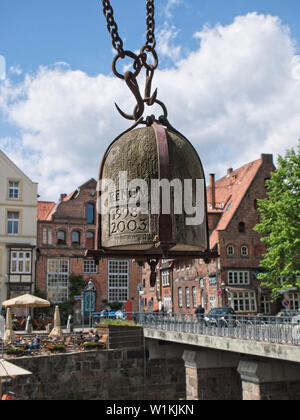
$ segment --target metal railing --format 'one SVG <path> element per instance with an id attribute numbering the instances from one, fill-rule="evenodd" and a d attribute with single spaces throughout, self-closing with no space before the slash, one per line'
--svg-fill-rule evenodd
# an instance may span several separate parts
<path id="1" fill-rule="evenodd" d="M 163 330 L 171 332 L 177 332 L 237 339 L 250 340 L 260 342 L 292 345 L 296 346 L 300 346 L 300 315 L 295 317 L 257 316 L 236 316 L 230 315 L 215 317 L 205 315 L 187 314 L 142 313 L 139 313 L 137 322 L 146 328 Z"/>

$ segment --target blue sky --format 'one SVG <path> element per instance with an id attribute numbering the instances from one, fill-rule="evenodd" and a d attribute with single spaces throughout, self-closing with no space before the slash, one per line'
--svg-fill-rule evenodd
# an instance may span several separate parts
<path id="1" fill-rule="evenodd" d="M 161 71 L 155 80 L 166 104 L 170 104 L 174 125 L 189 136 L 197 148 L 207 171 L 222 176 L 226 166 L 237 166 L 259 157 L 259 153 L 283 153 L 288 147 L 294 147 L 300 135 L 300 126 L 297 117 L 300 106 L 295 96 L 299 86 L 300 4 L 298 0 L 156 0 L 156 24 Z M 40 185 L 41 198 L 54 199 L 61 192 L 69 193 L 87 178 L 96 177 L 98 164 L 105 147 L 126 125 L 112 107 L 114 100 L 132 106 L 131 96 L 118 81 L 114 81 L 111 75 L 112 47 L 99 0 L 3 0 L 0 5 L 0 55 L 5 56 L 7 79 L 0 83 L 0 147 Z M 145 0 L 111 0 L 125 49 L 138 50 L 145 41 Z M 190 115 L 182 115 L 182 106 L 175 107 L 174 103 L 184 103 Z M 74 150 L 66 163 L 65 154 L 75 142 Z M 63 162 L 52 165 L 57 154 L 64 156 Z M 73 113 L 81 125 L 74 130 Z M 187 86 L 188 95 L 175 80 L 182 80 L 182 86 Z M 288 116 L 284 119 L 285 113 L 273 104 L 281 104 Z M 99 100 L 108 85 L 106 97 Z M 215 146 L 215 154 L 211 149 L 212 141 Z M 195 93 L 195 82 L 200 89 Z M 51 144 L 56 152 L 52 156 Z M 90 162 L 97 153 L 97 160 Z M 76 112 L 68 112 L 73 106 Z"/>
<path id="2" fill-rule="evenodd" d="M 0 54 L 4 55 L 8 66 L 20 66 L 26 72 L 36 71 L 40 65 L 49 65 L 61 61 L 67 62 L 73 69 L 80 69 L 91 75 L 109 72 L 111 67 L 111 43 L 106 28 L 100 0 L 2 0 L 0 7 Z M 279 16 L 283 23 L 289 25 L 293 37 L 300 43 L 300 27 L 299 23 L 300 9 L 300 2 L 296 0 L 183 0 L 169 10 L 169 14 L 165 12 L 168 0 L 156 0 L 156 20 L 157 28 L 162 27 L 166 20 L 177 27 L 180 31 L 178 39 L 184 49 L 191 50 L 196 49 L 196 43 L 193 39 L 193 34 L 198 31 L 206 24 L 213 26 L 218 23 L 225 25 L 231 23 L 235 16 L 243 15 L 249 12 L 255 12 Z M 145 0 L 111 0 L 114 9 L 120 35 L 125 41 L 125 46 L 132 50 L 138 49 L 144 43 L 145 20 Z"/>

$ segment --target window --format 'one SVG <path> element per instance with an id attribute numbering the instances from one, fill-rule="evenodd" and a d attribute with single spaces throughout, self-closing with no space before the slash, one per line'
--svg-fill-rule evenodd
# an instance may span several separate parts
<path id="1" fill-rule="evenodd" d="M 163 303 L 163 308 L 164 312 L 170 312 L 171 308 L 171 302 L 172 304 L 171 297 L 172 296 L 164 296 Z"/>
<path id="2" fill-rule="evenodd" d="M 8 196 L 9 199 L 12 200 L 18 200 L 19 198 L 19 182 L 9 181 Z"/>
<path id="3" fill-rule="evenodd" d="M 66 245 L 66 233 L 63 231 L 59 231 L 57 235 L 57 244 L 60 245 Z"/>
<path id="4" fill-rule="evenodd" d="M 190 306 L 190 292 L 189 288 L 186 288 L 185 291 L 185 299 L 186 307 L 189 308 Z"/>
<path id="5" fill-rule="evenodd" d="M 12 251 L 11 253 L 10 270 L 11 274 L 31 274 L 31 263 L 32 255 L 31 251 Z"/>
<path id="6" fill-rule="evenodd" d="M 238 231 L 241 233 L 245 233 L 246 229 L 246 226 L 244 222 L 240 222 L 238 226 Z"/>
<path id="7" fill-rule="evenodd" d="M 197 305 L 197 298 L 196 287 L 192 287 L 192 295 L 193 307 L 195 308 Z"/>
<path id="8" fill-rule="evenodd" d="M 129 262 L 126 260 L 108 260 L 108 300 L 111 302 L 125 302 L 128 300 L 129 290 Z"/>
<path id="9" fill-rule="evenodd" d="M 46 245 L 52 245 L 52 229 L 43 228 L 43 244 Z"/>
<path id="10" fill-rule="evenodd" d="M 210 275 L 209 278 L 209 285 L 212 286 L 216 286 L 217 284 L 217 276 L 215 275 Z"/>
<path id="11" fill-rule="evenodd" d="M 293 311 L 296 311 L 300 309 L 300 293 L 292 293 L 289 295 L 290 303 L 291 301 L 291 305 L 290 309 Z"/>
<path id="12" fill-rule="evenodd" d="M 72 244 L 79 245 L 80 245 L 80 232 L 76 231 L 73 231 L 72 234 Z"/>
<path id="13" fill-rule="evenodd" d="M 249 271 L 229 271 L 228 274 L 228 284 L 231 285 L 249 285 L 250 283 L 250 275 Z"/>
<path id="14" fill-rule="evenodd" d="M 8 212 L 7 221 L 7 233 L 10 235 L 15 235 L 19 234 L 19 213 L 17 212 Z"/>
<path id="15" fill-rule="evenodd" d="M 86 247 L 89 249 L 94 249 L 94 238 L 95 236 L 93 232 L 87 232 L 86 235 Z"/>
<path id="16" fill-rule="evenodd" d="M 227 247 L 227 255 L 230 257 L 234 256 L 235 250 L 234 251 L 234 246 L 230 245 Z"/>
<path id="17" fill-rule="evenodd" d="M 165 270 L 161 272 L 162 280 L 162 286 L 165 287 L 171 286 L 170 285 L 170 272 L 169 270 Z"/>
<path id="18" fill-rule="evenodd" d="M 246 246 L 242 246 L 241 249 L 241 256 L 243 257 L 247 257 L 248 255 L 248 247 Z"/>
<path id="19" fill-rule="evenodd" d="M 83 261 L 83 273 L 86 274 L 97 274 L 98 272 L 98 267 L 93 259 L 88 259 Z"/>
<path id="20" fill-rule="evenodd" d="M 216 296 L 214 295 L 210 295 L 209 299 L 210 305 L 210 309 L 213 309 L 217 307 L 217 305 Z"/>
<path id="21" fill-rule="evenodd" d="M 68 300 L 69 282 L 69 259 L 49 259 L 47 266 L 47 284 L 48 298 L 51 302 L 56 304 L 63 303 Z"/>
<path id="22" fill-rule="evenodd" d="M 204 278 L 200 278 L 199 283 L 200 288 L 204 288 Z"/>
<path id="23" fill-rule="evenodd" d="M 181 309 L 183 306 L 183 301 L 182 288 L 180 288 L 182 287 L 178 288 L 178 305 Z"/>
<path id="24" fill-rule="evenodd" d="M 95 224 L 95 205 L 90 203 L 86 205 L 86 215 L 87 223 L 90 224 Z"/>
<path id="25" fill-rule="evenodd" d="M 257 210 L 258 210 L 258 201 L 256 198 L 254 201 L 254 209 Z"/>
<path id="26" fill-rule="evenodd" d="M 232 306 L 236 313 L 237 312 L 256 312 L 256 297 L 255 292 L 234 292 L 236 293 L 231 293 L 231 298 Z"/>
<path id="27" fill-rule="evenodd" d="M 269 295 L 263 295 L 261 298 L 261 308 L 260 312 L 263 314 L 271 314 L 271 299 Z"/>

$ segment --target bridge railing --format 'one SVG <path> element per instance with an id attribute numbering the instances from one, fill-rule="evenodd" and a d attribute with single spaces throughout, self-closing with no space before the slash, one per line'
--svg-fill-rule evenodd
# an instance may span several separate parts
<path id="1" fill-rule="evenodd" d="M 230 315 L 215 317 L 204 315 L 190 314 L 138 313 L 136 321 L 140 324 L 147 328 L 163 330 L 173 332 L 178 332 L 211 336 L 224 337 L 270 343 L 296 345 L 300 345 L 300 316 L 292 317 L 288 316 L 284 317 L 268 316 L 236 316 Z"/>

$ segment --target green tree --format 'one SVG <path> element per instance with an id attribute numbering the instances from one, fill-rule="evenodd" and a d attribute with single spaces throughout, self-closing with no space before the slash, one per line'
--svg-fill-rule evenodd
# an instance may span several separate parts
<path id="1" fill-rule="evenodd" d="M 267 198 L 257 202 L 261 213 L 261 223 L 256 226 L 255 230 L 263 235 L 262 240 L 267 246 L 267 251 L 260 265 L 267 271 L 259 275 L 260 280 L 262 280 L 263 285 L 271 289 L 274 298 L 278 297 L 280 290 L 284 290 L 289 286 L 293 286 L 300 287 L 300 141 L 299 141 L 297 153 L 294 149 L 288 150 L 285 157 L 278 156 L 278 168 L 272 175 L 270 180 L 266 181 L 267 191 Z"/>

